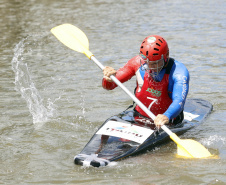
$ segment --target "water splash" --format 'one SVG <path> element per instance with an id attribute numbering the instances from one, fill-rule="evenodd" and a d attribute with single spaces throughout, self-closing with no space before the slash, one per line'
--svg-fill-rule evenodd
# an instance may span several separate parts
<path id="1" fill-rule="evenodd" d="M 206 145 L 208 146 L 212 146 L 212 145 L 216 146 L 217 145 L 221 145 L 218 147 L 221 147 L 226 144 L 226 138 L 218 135 L 215 135 L 211 136 L 209 138 L 205 139 L 204 138 L 201 142 Z"/>
<path id="2" fill-rule="evenodd" d="M 35 124 L 36 128 L 40 128 L 45 122 L 47 122 L 50 117 L 53 117 L 53 113 L 54 109 L 53 106 L 53 102 L 51 102 L 49 98 L 48 101 L 48 106 L 46 107 L 44 106 L 42 97 L 40 95 L 34 83 L 31 78 L 27 64 L 24 61 L 23 55 L 25 51 L 26 40 L 29 38 L 27 37 L 19 42 L 14 49 L 14 56 L 11 62 L 13 71 L 14 71 L 15 75 L 15 87 L 16 91 L 20 92 L 21 96 L 25 99 L 30 112 L 33 118 L 33 123 Z"/>

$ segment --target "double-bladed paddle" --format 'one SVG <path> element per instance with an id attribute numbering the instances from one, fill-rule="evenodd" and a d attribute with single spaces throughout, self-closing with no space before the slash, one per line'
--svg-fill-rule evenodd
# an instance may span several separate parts
<path id="1" fill-rule="evenodd" d="M 91 60 L 97 64 L 102 71 L 105 67 L 99 62 L 89 50 L 89 42 L 87 37 L 83 31 L 82 31 L 78 28 L 70 24 L 62 24 L 51 29 L 51 31 L 55 36 L 58 40 L 68 47 L 73 50 L 84 54 Z M 193 158 L 204 158 L 212 156 L 208 150 L 202 145 L 198 142 L 194 140 L 190 139 L 181 139 L 166 126 L 164 125 L 160 127 L 170 136 L 170 137 L 177 145 L 178 150 L 177 151 L 178 155 Z M 143 110 L 144 110 L 147 115 L 154 120 L 156 116 L 145 106 L 117 79 L 114 75 L 111 75 L 110 78 L 129 95 L 138 106 Z"/>

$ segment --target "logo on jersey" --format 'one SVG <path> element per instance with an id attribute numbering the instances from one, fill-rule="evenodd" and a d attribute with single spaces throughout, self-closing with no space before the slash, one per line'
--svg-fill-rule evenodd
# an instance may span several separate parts
<path id="1" fill-rule="evenodd" d="M 160 91 L 155 90 L 152 88 L 148 88 L 146 91 L 151 93 L 153 96 L 160 97 L 162 92 Z"/>

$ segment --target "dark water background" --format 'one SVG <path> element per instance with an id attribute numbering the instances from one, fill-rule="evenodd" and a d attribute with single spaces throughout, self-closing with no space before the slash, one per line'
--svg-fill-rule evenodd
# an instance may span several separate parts
<path id="1" fill-rule="evenodd" d="M 225 0 L 207 1 L 195 0 L 149 1 L 121 0 L 117 1 L 91 0 L 0 0 L 0 103 L 0 154 L 0 184 L 132 184 L 136 185 L 157 184 L 226 184 L 226 178 L 226 67 L 225 58 L 226 39 L 225 35 L 226 23 L 225 13 L 226 5 Z M 95 65 L 84 56 L 65 47 L 50 34 L 50 29 L 62 23 L 70 23 L 75 25 L 85 32 L 90 42 L 90 49 L 104 65 L 109 65 L 117 69 L 139 52 L 140 44 L 145 37 L 151 34 L 158 34 L 162 36 L 168 41 L 171 56 L 185 64 L 189 70 L 191 77 L 189 97 L 206 99 L 213 104 L 214 108 L 212 113 L 201 126 L 185 134 L 181 138 L 191 138 L 200 142 L 213 153 L 219 155 L 220 159 L 203 160 L 197 159 L 186 160 L 175 157 L 176 147 L 173 142 L 167 144 L 145 154 L 118 162 L 116 166 L 101 168 L 85 168 L 73 164 L 73 157 L 80 152 L 92 135 L 107 118 L 122 111 L 133 101 L 119 88 L 110 92 L 104 90 L 101 86 L 102 73 Z M 125 84 L 132 92 L 135 85 L 135 78 Z"/>

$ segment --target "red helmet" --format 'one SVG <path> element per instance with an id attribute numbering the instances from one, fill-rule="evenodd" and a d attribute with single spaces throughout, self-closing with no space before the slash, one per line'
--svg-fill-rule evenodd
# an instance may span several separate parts
<path id="1" fill-rule="evenodd" d="M 147 37 L 143 40 L 143 41 L 140 48 L 140 54 L 142 54 L 146 56 L 149 60 L 150 61 L 154 61 L 159 60 L 163 57 L 166 63 L 169 51 L 168 45 L 164 38 L 160 37 L 162 36 L 155 35 L 151 35 Z"/>

